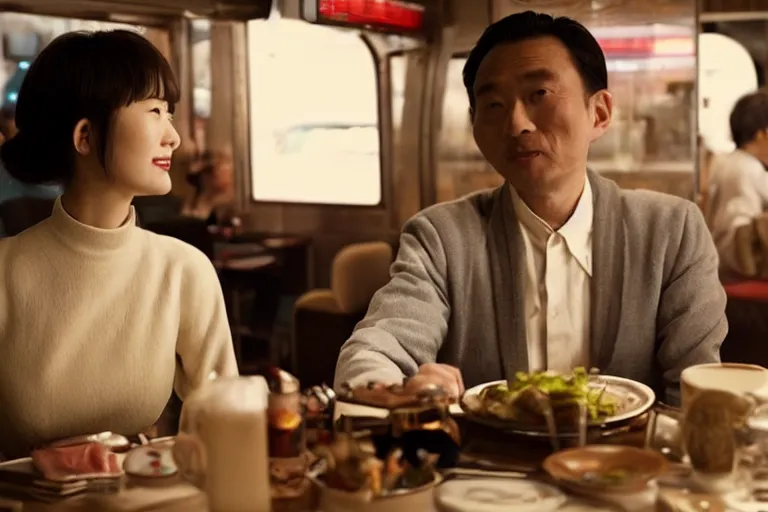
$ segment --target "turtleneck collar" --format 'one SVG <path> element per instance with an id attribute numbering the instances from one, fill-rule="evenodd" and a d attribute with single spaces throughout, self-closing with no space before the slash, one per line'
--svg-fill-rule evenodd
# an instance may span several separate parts
<path id="1" fill-rule="evenodd" d="M 60 195 L 55 201 L 50 221 L 53 231 L 64 244 L 79 252 L 94 255 L 114 252 L 128 245 L 138 231 L 136 224 L 136 215 L 134 207 L 130 206 L 130 212 L 126 220 L 120 227 L 112 229 L 97 228 L 81 223 L 70 215 L 63 207 Z"/>

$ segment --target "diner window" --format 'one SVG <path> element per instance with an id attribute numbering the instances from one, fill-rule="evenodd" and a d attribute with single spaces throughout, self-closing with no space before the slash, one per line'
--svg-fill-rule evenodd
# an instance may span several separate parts
<path id="1" fill-rule="evenodd" d="M 207 149 L 207 132 L 211 110 L 211 21 L 207 19 L 196 19 L 191 22 L 192 29 L 191 34 L 193 85 L 193 137 L 197 152 L 201 153 Z"/>
<path id="2" fill-rule="evenodd" d="M 356 32 L 309 24 L 301 20 L 279 19 L 253 20 L 248 23 L 250 128 L 252 198 L 257 201 L 295 203 L 372 206 L 381 202 L 381 172 L 377 72 L 372 52 Z"/>
<path id="3" fill-rule="evenodd" d="M 695 88 L 696 72 L 696 37 L 694 28 L 688 19 L 676 24 L 663 23 L 610 27 L 597 27 L 592 29 L 606 55 L 609 79 L 609 87 L 614 99 L 613 117 L 609 130 L 591 145 L 589 163 L 594 170 L 605 172 L 642 172 L 693 173 L 695 168 L 696 100 Z"/>
<path id="4" fill-rule="evenodd" d="M 405 100 L 406 67 L 407 63 L 405 55 L 399 54 L 390 57 L 390 83 L 391 93 L 392 125 L 395 140 L 399 140 L 399 134 L 402 123 L 403 111 Z"/>

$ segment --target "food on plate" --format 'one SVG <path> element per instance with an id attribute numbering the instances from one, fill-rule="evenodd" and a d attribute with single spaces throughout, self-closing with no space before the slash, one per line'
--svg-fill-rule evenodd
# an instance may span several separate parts
<path id="1" fill-rule="evenodd" d="M 440 386 L 434 385 L 415 393 L 406 391 L 402 384 L 387 384 L 375 382 L 370 382 L 366 385 L 352 387 L 347 384 L 343 385 L 339 399 L 346 402 L 388 409 L 393 409 L 429 405 L 438 406 L 442 405 L 447 406 L 454 402 L 455 398 L 451 396 Z"/>
<path id="2" fill-rule="evenodd" d="M 382 463 L 361 447 L 357 440 L 346 434 L 339 433 L 331 443 L 315 447 L 314 455 L 325 461 L 326 469 L 320 476 L 320 480 L 330 487 L 351 492 L 370 489 L 376 493 L 380 492 L 381 472 Z"/>
<path id="3" fill-rule="evenodd" d="M 131 449 L 131 442 L 125 436 L 107 431 L 99 433 L 88 435 L 71 437 L 52 442 L 46 445 L 46 448 L 51 448 L 75 445 L 87 443 L 98 443 L 103 445 L 111 451 L 117 453 L 124 453 Z"/>
<path id="4" fill-rule="evenodd" d="M 370 493 L 373 498 L 389 495 L 394 492 L 417 488 L 435 481 L 434 465 L 437 457 L 426 453 L 418 465 L 413 465 L 406 460 L 402 449 L 395 447 L 382 458 L 377 458 L 369 441 L 357 439 L 347 434 L 338 433 L 335 440 L 329 444 L 316 447 L 315 455 L 325 462 L 325 469 L 317 479 L 329 488 L 353 493 L 360 492 Z"/>
<path id="5" fill-rule="evenodd" d="M 582 474 L 580 480 L 574 483 L 593 488 L 609 490 L 613 490 L 643 488 L 647 485 L 648 481 L 654 478 L 655 474 L 640 469 L 625 467 L 619 468 L 606 468 L 603 470 L 587 471 Z"/>
<path id="6" fill-rule="evenodd" d="M 616 486 L 624 484 L 634 476 L 634 474 L 626 469 L 614 469 L 604 472 L 585 472 L 582 476 L 582 482 L 586 484 L 602 486 Z"/>
<path id="7" fill-rule="evenodd" d="M 95 478 L 110 478 L 119 477 L 122 473 L 117 461 L 117 455 L 100 443 L 91 442 L 81 444 L 65 446 L 51 447 L 34 450 L 31 455 L 34 464 L 47 480 L 56 481 L 64 481 L 76 479 Z"/>
<path id="8" fill-rule="evenodd" d="M 598 373 L 594 369 L 589 373 L 582 367 L 577 367 L 569 375 L 550 371 L 529 373 L 517 372 L 511 384 L 503 383 L 489 386 L 481 391 L 477 405 L 480 413 L 494 416 L 500 419 L 544 425 L 546 409 L 551 406 L 554 418 L 558 424 L 565 423 L 575 424 L 578 420 L 582 407 L 586 409 L 588 421 L 594 424 L 621 411 L 620 399 L 608 391 L 605 386 L 590 378 Z"/>

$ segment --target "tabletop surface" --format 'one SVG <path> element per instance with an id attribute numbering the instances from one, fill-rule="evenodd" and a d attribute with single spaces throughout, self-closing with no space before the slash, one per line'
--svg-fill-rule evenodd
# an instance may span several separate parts
<path id="1" fill-rule="evenodd" d="M 166 479 L 145 481 L 127 478 L 124 489 L 115 494 L 86 494 L 54 503 L 44 503 L 26 500 L 4 502 L 0 499 L 0 511 L 17 512 L 11 505 L 15 503 L 24 506 L 18 512 L 82 512 L 101 511 L 134 512 L 142 511 L 155 512 L 199 512 L 209 511 L 205 494 L 190 484 L 183 481 L 177 476 Z M 494 440 L 494 436 L 483 431 L 474 433 L 465 451 L 468 458 L 491 458 L 511 460 L 522 469 L 532 470 L 548 449 L 545 443 L 500 443 Z M 661 485 L 659 491 L 659 504 L 642 510 L 667 510 L 673 512 L 684 512 L 702 510 L 702 502 L 708 512 L 727 512 L 720 499 L 712 495 L 692 493 L 676 485 L 670 486 Z M 273 512 L 312 512 L 313 495 L 306 495 L 299 499 L 274 501 Z M 389 413 L 385 410 L 362 406 L 340 403 L 337 407 L 337 415 L 383 418 Z M 620 444 L 642 445 L 645 434 L 641 431 L 619 435 L 605 441 Z M 593 505 L 579 499 L 579 510 L 607 511 L 612 509 L 605 505 Z M 452 412 L 459 413 L 455 406 Z"/>

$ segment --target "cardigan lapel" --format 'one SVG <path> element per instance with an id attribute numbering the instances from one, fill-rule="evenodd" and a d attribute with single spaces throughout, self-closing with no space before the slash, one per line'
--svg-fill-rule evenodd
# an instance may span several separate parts
<path id="1" fill-rule="evenodd" d="M 613 181 L 600 177 L 591 171 L 587 171 L 594 194 L 594 214 L 592 247 L 593 259 L 593 274 L 591 280 L 591 365 L 604 370 L 611 361 L 615 345 L 622 304 L 625 240 L 623 217 L 623 208 L 619 188 Z"/>
<path id="2" fill-rule="evenodd" d="M 508 381 L 513 379 L 516 371 L 528 371 L 528 354 L 524 307 L 524 257 L 523 242 L 516 216 L 512 206 L 509 186 L 506 182 L 495 190 L 493 204 L 489 222 L 488 245 L 487 249 L 491 271 L 498 346 L 501 359 L 502 373 Z"/>

